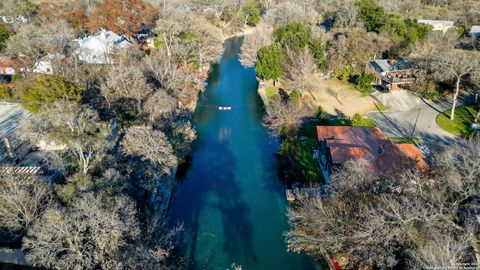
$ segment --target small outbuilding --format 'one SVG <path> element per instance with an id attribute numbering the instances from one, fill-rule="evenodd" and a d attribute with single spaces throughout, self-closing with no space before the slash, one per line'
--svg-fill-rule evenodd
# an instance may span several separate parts
<path id="1" fill-rule="evenodd" d="M 431 29 L 434 31 L 441 31 L 444 33 L 445 33 L 451 28 L 455 28 L 454 21 L 440 20 L 427 20 L 421 19 L 417 21 L 419 22 L 417 23 L 430 25 L 434 28 Z"/>

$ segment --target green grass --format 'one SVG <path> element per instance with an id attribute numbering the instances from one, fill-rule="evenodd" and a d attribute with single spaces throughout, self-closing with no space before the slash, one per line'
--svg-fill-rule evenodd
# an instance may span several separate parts
<path id="1" fill-rule="evenodd" d="M 377 110 L 381 112 L 386 111 L 386 110 L 385 106 L 381 103 L 379 102 L 375 102 L 375 106 L 377 109 Z"/>
<path id="2" fill-rule="evenodd" d="M 469 106 L 463 106 L 456 108 L 455 113 L 455 117 L 453 121 L 450 120 L 450 109 L 438 115 L 436 121 L 438 125 L 446 131 L 454 135 L 459 136 L 465 136 L 470 134 L 469 127 L 473 122 L 477 113 L 477 110 L 474 105 Z"/>
<path id="3" fill-rule="evenodd" d="M 374 121 L 368 118 L 359 117 L 359 118 L 354 117 L 353 119 L 352 117 L 352 126 L 359 126 L 372 127 L 376 127 L 376 125 Z"/>
<path id="4" fill-rule="evenodd" d="M 313 149 L 318 148 L 316 139 L 316 135 L 315 137 L 304 137 L 300 140 L 299 144 L 300 146 L 298 160 L 304 175 L 308 182 L 323 182 L 323 176 L 313 156 Z"/>
<path id="5" fill-rule="evenodd" d="M 279 95 L 278 92 L 279 89 L 277 87 L 273 86 L 268 86 L 265 90 L 266 96 L 269 102 L 271 102 Z"/>
<path id="6" fill-rule="evenodd" d="M 397 144 L 419 144 L 420 141 L 419 138 L 413 137 L 415 138 L 391 138 L 389 139 L 392 143 Z"/>

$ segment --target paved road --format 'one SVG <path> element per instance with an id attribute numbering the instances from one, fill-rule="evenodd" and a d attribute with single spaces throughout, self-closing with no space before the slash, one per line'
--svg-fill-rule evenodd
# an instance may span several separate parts
<path id="1" fill-rule="evenodd" d="M 30 114 L 25 110 L 18 104 L 4 103 L 0 103 L 0 140 L 3 136 L 10 135 L 21 123 L 21 122 L 25 120 Z"/>
<path id="2" fill-rule="evenodd" d="M 455 140 L 455 136 L 445 131 L 436 124 L 436 118 L 438 114 L 450 108 L 452 103 L 451 98 L 443 99 L 439 101 L 435 102 L 430 101 L 417 97 L 411 100 L 417 100 L 412 103 L 412 107 L 408 110 L 402 111 L 371 112 L 369 116 L 384 132 L 389 138 L 400 137 L 411 137 L 413 132 L 413 137 L 420 138 L 424 144 L 430 145 L 434 145 L 439 143 L 448 144 Z M 458 106 L 466 104 L 470 104 L 474 102 L 474 95 L 467 93 L 462 93 L 459 99 Z M 417 123 L 414 129 L 415 121 Z"/>

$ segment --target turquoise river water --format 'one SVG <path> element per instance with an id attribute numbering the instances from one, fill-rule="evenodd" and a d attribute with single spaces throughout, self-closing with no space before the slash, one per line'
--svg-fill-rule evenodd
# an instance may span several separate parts
<path id="1" fill-rule="evenodd" d="M 279 146 L 278 139 L 271 136 L 262 125 L 263 105 L 257 93 L 257 85 L 254 68 L 245 69 L 237 59 L 242 39 L 234 39 L 226 42 L 224 53 L 220 62 L 213 67 L 209 76 L 207 89 L 201 96 L 194 116 L 194 120 L 198 135 L 189 165 L 181 181 L 178 192 L 174 196 L 169 212 L 170 223 L 182 222 L 185 228 L 181 248 L 186 259 L 187 269 L 229 269 L 232 264 L 241 265 L 243 270 L 321 269 L 308 255 L 287 252 L 283 234 L 289 228 L 285 215 L 286 205 L 285 188 L 277 176 L 277 162 L 275 154 Z M 231 107 L 231 110 L 219 110 L 219 107 Z"/>

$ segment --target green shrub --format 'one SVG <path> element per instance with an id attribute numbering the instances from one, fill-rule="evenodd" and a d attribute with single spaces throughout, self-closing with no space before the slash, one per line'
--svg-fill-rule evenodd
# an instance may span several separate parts
<path id="1" fill-rule="evenodd" d="M 37 113 L 41 106 L 59 101 L 78 102 L 83 98 L 83 89 L 77 87 L 72 83 L 60 76 L 56 75 L 46 75 L 42 74 L 33 83 L 23 86 L 20 90 L 20 94 L 21 104 L 28 110 L 33 113 Z"/>
<path id="2" fill-rule="evenodd" d="M 418 24 L 415 20 L 392 17 L 388 20 L 383 28 L 390 36 L 393 40 L 397 42 L 400 46 L 405 47 L 425 38 L 431 30 L 431 26 L 424 24 Z"/>
<path id="3" fill-rule="evenodd" d="M 0 51 L 4 49 L 6 47 L 6 43 L 10 35 L 10 34 L 7 28 L 2 24 L 0 24 Z"/>
<path id="4" fill-rule="evenodd" d="M 287 47 L 297 52 L 307 46 L 311 40 L 312 36 L 310 27 L 300 22 L 295 22 L 279 28 L 274 31 L 275 42 L 279 42 L 285 49 Z"/>
<path id="5" fill-rule="evenodd" d="M 368 118 L 364 118 L 357 113 L 351 118 L 351 122 L 352 126 L 361 126 L 372 127 L 376 127 L 376 125 L 372 120 Z"/>
<path id="6" fill-rule="evenodd" d="M 352 68 L 348 65 L 346 65 L 343 69 L 337 72 L 336 77 L 341 80 L 344 81 L 348 81 L 350 78 L 352 72 Z"/>
<path id="7" fill-rule="evenodd" d="M 279 96 L 278 89 L 277 87 L 273 86 L 268 86 L 265 90 L 266 96 L 269 102 L 273 101 L 273 100 Z"/>
<path id="8" fill-rule="evenodd" d="M 295 102 L 299 101 L 301 97 L 300 93 L 298 91 L 294 90 L 290 93 L 289 97 L 290 99 L 291 100 Z"/>
<path id="9" fill-rule="evenodd" d="M 326 54 L 326 44 L 322 43 L 320 39 L 315 39 L 309 42 L 309 49 L 316 62 L 317 66 L 320 70 L 324 70 L 327 68 L 328 64 L 328 60 Z"/>
<path id="10" fill-rule="evenodd" d="M 251 26 L 254 26 L 260 22 L 261 16 L 261 10 L 259 4 L 254 1 L 249 1 L 243 6 L 242 11 L 244 17 L 247 17 L 247 24 Z"/>
<path id="11" fill-rule="evenodd" d="M 14 99 L 14 97 L 12 89 L 4 85 L 0 85 L 0 100 L 9 100 Z"/>
<path id="12" fill-rule="evenodd" d="M 367 31 L 380 32 L 382 27 L 384 26 L 388 18 L 382 6 L 377 5 L 375 1 L 371 0 L 360 0 L 355 3 L 358 9 L 358 14 L 360 18 L 364 23 L 365 27 Z"/>
<path id="13" fill-rule="evenodd" d="M 372 84 L 374 82 L 375 76 L 374 74 L 370 73 L 371 74 L 363 73 L 357 77 L 357 84 L 360 91 L 365 94 L 369 94 L 374 91 Z"/>
<path id="14" fill-rule="evenodd" d="M 316 113 L 315 114 L 318 119 L 320 119 L 324 117 L 325 115 L 323 108 L 320 106 L 318 106 L 316 110 Z"/>

